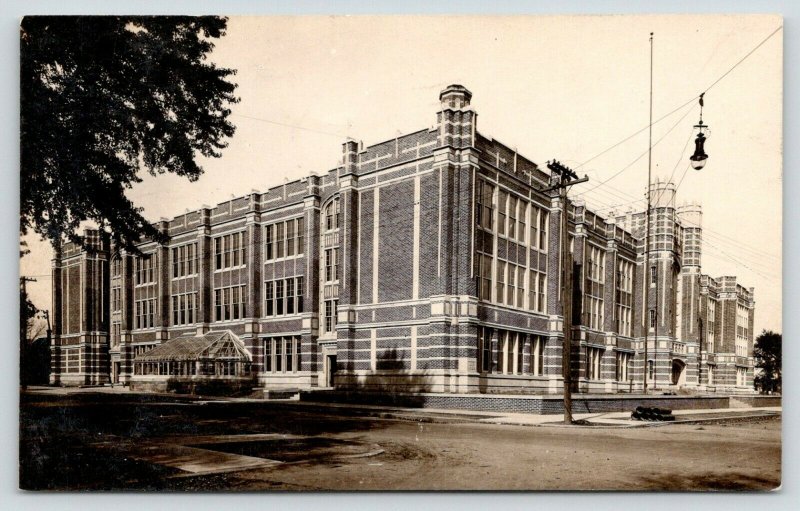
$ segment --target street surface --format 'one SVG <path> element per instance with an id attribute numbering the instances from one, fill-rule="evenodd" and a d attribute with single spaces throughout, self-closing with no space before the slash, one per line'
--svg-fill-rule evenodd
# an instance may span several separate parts
<path id="1" fill-rule="evenodd" d="M 364 407 L 341 407 L 290 402 L 242 401 L 205 401 L 179 396 L 109 392 L 31 391 L 21 394 L 20 427 L 20 487 L 24 489 L 75 490 L 246 490 L 611 490 L 769 490 L 781 485 L 781 424 L 779 415 L 763 418 L 624 427 L 612 425 L 601 427 L 495 424 L 491 415 L 463 413 L 439 414 L 418 410 L 390 413 Z"/>

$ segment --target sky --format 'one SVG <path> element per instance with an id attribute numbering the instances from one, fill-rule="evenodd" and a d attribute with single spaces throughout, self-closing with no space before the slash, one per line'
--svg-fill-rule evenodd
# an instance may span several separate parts
<path id="1" fill-rule="evenodd" d="M 439 91 L 451 83 L 460 83 L 472 91 L 478 131 L 499 140 L 540 165 L 555 157 L 591 181 L 571 191 L 599 213 L 643 208 L 647 169 L 650 69 L 650 35 L 653 31 L 653 120 L 686 105 L 653 125 L 652 176 L 680 182 L 676 202 L 696 201 L 703 205 L 703 271 L 713 276 L 736 275 L 743 286 L 755 288 L 755 333 L 767 328 L 781 332 L 782 210 L 782 29 L 777 32 L 744 60 L 740 60 L 783 24 L 780 17 L 755 15 L 617 16 L 578 16 L 233 17 L 211 58 L 220 66 L 234 68 L 241 102 L 231 108 L 237 130 L 222 158 L 201 161 L 206 173 L 195 184 L 173 175 L 147 177 L 128 194 L 152 221 L 220 202 L 338 166 L 342 142 L 349 136 L 368 145 L 434 125 Z M 39 279 L 28 287 L 38 307 L 50 308 L 50 250 L 47 244 L 30 238 L 32 253 L 21 260 L 21 273 Z M 699 172 L 687 168 L 700 107 L 691 99 L 706 90 L 703 119 L 710 127 L 707 166 Z"/>

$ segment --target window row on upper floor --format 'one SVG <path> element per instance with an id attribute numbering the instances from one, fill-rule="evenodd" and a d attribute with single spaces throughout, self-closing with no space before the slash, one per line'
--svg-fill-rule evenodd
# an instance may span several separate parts
<path id="1" fill-rule="evenodd" d="M 501 237 L 513 240 L 541 251 L 546 252 L 548 248 L 548 230 L 549 214 L 547 210 L 511 193 L 483 180 L 478 180 L 476 184 L 475 209 L 475 221 L 477 226 L 484 230 L 492 232 Z"/>

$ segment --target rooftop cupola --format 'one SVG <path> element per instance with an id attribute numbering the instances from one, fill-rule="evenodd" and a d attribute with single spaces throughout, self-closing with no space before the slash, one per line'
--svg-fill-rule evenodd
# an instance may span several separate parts
<path id="1" fill-rule="evenodd" d="M 457 84 L 450 85 L 440 92 L 441 109 L 461 109 L 469 106 L 472 94 L 466 87 Z"/>
<path id="2" fill-rule="evenodd" d="M 475 137 L 475 127 L 477 115 L 470 105 L 472 93 L 462 85 L 452 84 L 440 92 L 441 109 L 437 114 L 437 128 L 439 132 L 439 147 L 448 147 L 461 148 L 473 146 Z"/>

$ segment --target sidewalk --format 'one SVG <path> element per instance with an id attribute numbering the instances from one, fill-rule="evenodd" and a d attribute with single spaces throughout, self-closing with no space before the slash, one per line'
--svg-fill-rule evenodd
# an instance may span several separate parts
<path id="1" fill-rule="evenodd" d="M 79 388 L 73 387 L 29 387 L 27 392 L 40 394 L 63 395 L 93 393 L 138 395 L 176 399 L 187 399 L 199 405 L 250 404 L 268 406 L 305 407 L 312 409 L 339 410 L 357 414 L 361 413 L 380 418 L 406 420 L 424 422 L 448 422 L 461 421 L 505 425 L 560 427 L 641 427 L 670 424 L 674 422 L 653 422 L 632 420 L 630 411 L 595 413 L 573 413 L 573 420 L 585 423 L 581 425 L 564 425 L 562 414 L 540 414 L 454 409 L 400 407 L 396 406 L 287 400 L 267 400 L 256 398 L 218 397 L 203 397 L 170 393 L 134 392 L 127 387 L 116 385 Z M 758 408 L 729 408 L 673 410 L 677 423 L 713 421 L 780 415 L 783 407 L 760 407 Z"/>
<path id="2" fill-rule="evenodd" d="M 677 410 L 671 411 L 676 417 L 675 423 L 726 420 L 724 419 L 745 418 L 763 416 L 780 415 L 782 407 L 763 407 L 761 408 L 734 408 L 687 410 Z M 610 412 L 597 414 L 575 414 L 572 420 L 585 421 L 591 426 L 604 427 L 640 427 L 669 424 L 674 422 L 659 422 L 639 421 L 631 419 L 631 412 Z M 574 427 L 564 424 L 562 415 L 505 414 L 504 414 L 497 417 L 482 419 L 478 422 L 510 425 Z"/>

